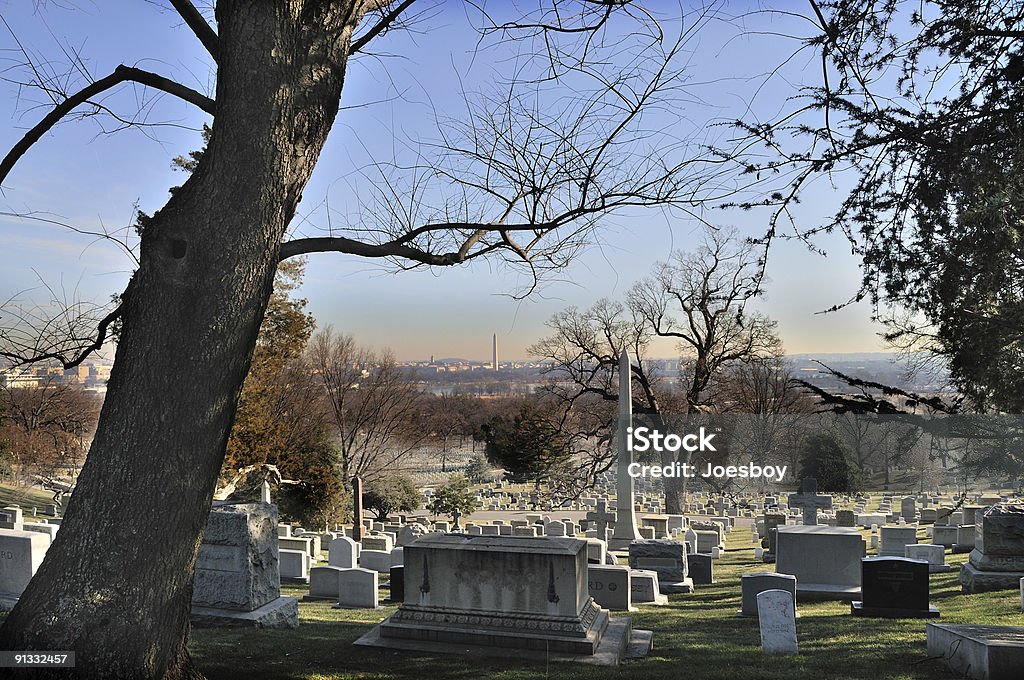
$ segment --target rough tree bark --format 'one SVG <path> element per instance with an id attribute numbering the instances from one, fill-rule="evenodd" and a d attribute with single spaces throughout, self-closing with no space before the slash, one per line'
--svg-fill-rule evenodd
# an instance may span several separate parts
<path id="1" fill-rule="evenodd" d="M 96 437 L 59 532 L 38 572 L 0 631 L 0 649 L 76 650 L 76 678 L 199 678 L 186 652 L 193 568 L 241 387 L 272 286 L 281 241 L 337 113 L 352 32 L 364 12 L 364 2 L 221 1 L 216 4 L 219 33 L 217 92 L 213 136 L 196 172 L 142 230 L 141 262 L 124 296 L 122 333 Z"/>
<path id="2" fill-rule="evenodd" d="M 78 678 L 198 678 L 186 651 L 193 568 L 238 398 L 271 291 L 277 261 L 294 255 L 330 251 L 368 258 L 390 258 L 425 266 L 451 266 L 500 254 L 532 270 L 561 267 L 602 215 L 647 206 L 691 205 L 701 184 L 682 148 L 643 123 L 645 109 L 669 110 L 680 89 L 682 71 L 674 65 L 694 33 L 690 26 L 670 41 L 645 11 L 630 13 L 630 2 L 578 2 L 571 13 L 552 0 L 519 22 L 482 27 L 482 32 L 544 45 L 550 64 L 540 66 L 545 81 L 549 70 L 596 82 L 596 90 L 581 89 L 572 107 L 560 96 L 557 117 L 536 122 L 536 109 L 515 95 L 493 101 L 495 108 L 454 127 L 441 155 L 468 174 L 439 173 L 440 180 L 480 201 L 485 220 L 469 209 L 452 221 L 433 222 L 434 212 L 417 208 L 391 226 L 390 193 L 383 192 L 385 227 L 353 228 L 346 236 L 282 238 L 337 115 L 347 60 L 373 39 L 402 24 L 411 0 L 217 0 L 217 34 L 188 0 L 168 0 L 218 63 L 216 101 L 154 73 L 124 66 L 60 101 L 0 162 L 0 184 L 24 152 L 69 111 L 119 83 L 133 81 L 187 100 L 214 115 L 213 133 L 194 173 L 155 217 L 141 220 L 141 260 L 118 308 L 99 323 L 100 336 L 78 347 L 26 357 L 0 348 L 0 356 L 20 362 L 57 358 L 69 367 L 102 345 L 107 327 L 119 316 L 123 324 L 106 400 L 90 454 L 59 533 L 34 579 L 0 630 L 0 649 L 75 650 Z M 621 34 L 602 35 L 609 14 L 620 9 L 639 29 L 639 52 L 618 69 L 610 68 L 621 51 Z M 551 49 L 551 36 L 566 35 L 566 49 Z M 710 21 L 710 10 L 697 11 L 693 26 Z M 527 76 L 519 85 L 532 90 L 537 83 Z M 364 16 L 370 25 L 352 37 Z M 533 121 L 524 132 L 518 121 Z"/>

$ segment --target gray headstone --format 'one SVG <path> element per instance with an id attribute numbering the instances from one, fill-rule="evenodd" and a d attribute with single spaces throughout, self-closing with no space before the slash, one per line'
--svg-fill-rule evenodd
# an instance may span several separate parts
<path id="1" fill-rule="evenodd" d="M 338 608 L 378 608 L 378 575 L 376 571 L 359 568 L 353 569 L 343 569 L 339 574 L 339 593 Z"/>
<path id="2" fill-rule="evenodd" d="M 628 611 L 631 607 L 630 569 L 624 566 L 588 565 L 588 582 L 590 596 L 602 607 L 613 610 Z"/>

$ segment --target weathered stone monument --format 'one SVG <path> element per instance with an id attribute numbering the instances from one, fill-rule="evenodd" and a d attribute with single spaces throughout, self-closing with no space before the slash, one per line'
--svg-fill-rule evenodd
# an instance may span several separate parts
<path id="1" fill-rule="evenodd" d="M 642 538 L 638 530 L 635 509 L 635 498 L 633 478 L 628 474 L 628 469 L 633 460 L 628 445 L 627 431 L 632 425 L 632 409 L 631 366 L 628 352 L 624 349 L 620 356 L 619 367 L 618 414 L 616 438 L 617 461 L 616 474 L 616 518 L 613 533 L 608 543 L 611 550 L 626 550 L 631 542 Z"/>
<path id="2" fill-rule="evenodd" d="M 940 658 L 957 676 L 977 680 L 1017 680 L 1024 665 L 1024 627 L 1016 626 L 928 623 L 926 627 L 927 653 L 931 658 Z"/>
<path id="3" fill-rule="evenodd" d="M 396 613 L 359 639 L 354 644 L 423 651 L 520 656 L 529 649 L 542 658 L 616 664 L 628 646 L 649 650 L 651 633 L 633 630 L 629 617 L 612 618 L 589 595 L 586 541 L 568 538 L 449 535 L 427 535 L 405 547 L 404 568 L 405 596 Z"/>
<path id="4" fill-rule="evenodd" d="M 688 574 L 688 561 L 684 543 L 668 540 L 642 540 L 631 543 L 629 547 L 629 565 L 631 569 L 656 571 L 658 576 L 661 593 L 693 593 L 693 581 Z"/>
<path id="5" fill-rule="evenodd" d="M 604 541 L 608 530 L 616 522 L 616 513 L 607 511 L 607 504 L 605 499 L 597 500 L 596 509 L 587 513 L 585 519 L 595 525 L 597 533 L 597 538 Z"/>
<path id="6" fill-rule="evenodd" d="M 277 539 L 278 514 L 275 505 L 258 502 L 215 506 L 209 516 L 197 559 L 192 598 L 192 624 L 197 627 L 246 626 L 264 628 L 298 627 L 297 599 L 280 596 L 280 577 Z"/>
<path id="7" fill-rule="evenodd" d="M 975 548 L 971 551 L 968 562 L 961 566 L 960 579 L 964 593 L 1011 589 L 1015 589 L 1024 575 L 1024 504 L 999 504 L 991 507 L 983 513 L 976 516 L 976 531 Z"/>

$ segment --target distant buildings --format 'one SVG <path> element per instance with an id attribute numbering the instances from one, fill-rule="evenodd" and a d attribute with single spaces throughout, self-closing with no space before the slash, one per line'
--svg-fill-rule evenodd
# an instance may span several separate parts
<path id="1" fill-rule="evenodd" d="M 0 387 L 9 388 L 22 388 L 39 387 L 56 383 L 82 386 L 87 391 L 102 394 L 106 393 L 106 384 L 109 379 L 112 365 L 96 362 L 89 362 L 67 369 L 51 364 L 43 364 L 4 369 L 0 369 Z"/>

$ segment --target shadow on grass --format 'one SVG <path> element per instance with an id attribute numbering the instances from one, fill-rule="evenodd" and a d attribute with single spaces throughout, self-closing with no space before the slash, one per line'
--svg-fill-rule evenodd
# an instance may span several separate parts
<path id="1" fill-rule="evenodd" d="M 735 616 L 741 605 L 739 578 L 743 574 L 775 569 L 754 559 L 749 531 L 738 529 L 727 536 L 730 549 L 715 563 L 716 584 L 698 587 L 693 595 L 672 594 L 666 606 L 642 605 L 632 616 L 634 628 L 654 630 L 654 648 L 648 658 L 614 667 L 545 662 L 542 652 L 524 652 L 521 658 L 498 659 L 468 656 L 437 655 L 352 646 L 353 641 L 395 611 L 393 605 L 381 610 L 332 610 L 328 603 L 300 603 L 301 628 L 288 631 L 256 631 L 196 630 L 190 648 L 199 666 L 211 680 L 270 678 L 316 680 L 469 679 L 522 680 L 540 678 L 571 680 L 639 679 L 648 680 L 952 680 L 955 676 L 938 660 L 928 659 L 925 644 L 925 620 L 895 620 L 852 617 L 848 602 L 800 602 L 797 625 L 800 654 L 789 658 L 761 654 L 758 620 Z M 941 607 L 943 622 L 1024 625 L 1016 590 L 964 596 L 960 591 L 958 570 L 967 555 L 948 555 L 953 571 L 931 575 L 932 600 Z M 298 596 L 303 591 L 288 587 L 283 594 Z"/>

